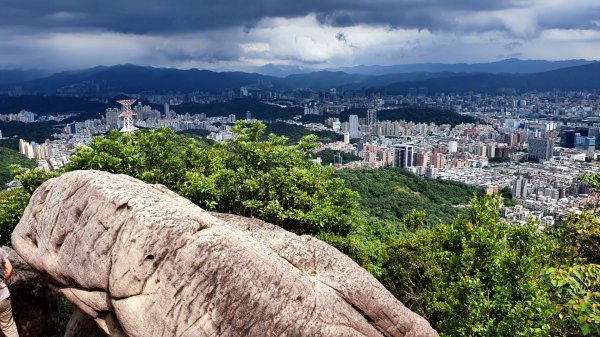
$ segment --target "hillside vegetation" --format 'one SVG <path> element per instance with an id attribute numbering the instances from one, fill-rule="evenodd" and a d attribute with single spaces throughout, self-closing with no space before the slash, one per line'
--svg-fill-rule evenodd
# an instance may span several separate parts
<path id="1" fill-rule="evenodd" d="M 450 181 L 434 180 L 419 177 L 405 170 L 393 168 L 383 168 L 381 169 L 347 169 L 336 172 L 336 176 L 344 180 L 347 187 L 359 193 L 361 208 L 373 217 L 389 222 L 400 222 L 403 217 L 410 213 L 413 209 L 426 211 L 425 223 L 429 228 L 440 222 L 449 223 L 462 211 L 456 205 L 466 205 L 474 195 L 482 195 L 482 191 L 464 184 Z"/>
<path id="2" fill-rule="evenodd" d="M 304 136 L 311 135 L 316 135 L 319 141 L 327 143 L 335 141 L 343 140 L 343 135 L 338 134 L 332 131 L 312 131 L 307 129 L 303 126 L 281 122 L 277 122 L 275 123 L 270 123 L 266 124 L 265 136 L 271 133 L 288 138 L 289 142 L 293 144 L 301 140 Z"/>
<path id="3" fill-rule="evenodd" d="M 150 183 L 161 183 L 205 209 L 259 218 L 276 224 L 295 233 L 316 236 L 335 246 L 377 277 L 394 295 L 411 309 L 425 317 L 444 336 L 571 336 L 600 334 L 600 225 L 597 215 L 588 212 L 570 216 L 559 225 L 540 230 L 539 224 L 511 225 L 501 220 L 502 208 L 500 196 L 472 197 L 467 208 L 453 218 L 439 222 L 441 212 L 452 212 L 454 202 L 462 203 L 473 192 L 462 186 L 421 179 L 394 169 L 345 171 L 336 173 L 330 168 L 308 161 L 315 148 L 315 136 L 304 137 L 296 144 L 290 145 L 285 138 L 273 135 L 264 140 L 265 126 L 258 122 L 246 126 L 241 121 L 232 129 L 239 137 L 224 143 L 209 144 L 178 135 L 168 129 L 136 132 L 132 135 L 113 132 L 105 137 L 95 137 L 88 147 L 78 149 L 64 170 L 93 169 L 126 174 Z M 14 227 L 30 194 L 45 180 L 63 172 L 28 171 L 22 170 L 15 175 L 25 187 L 0 196 L 0 232 L 9 233 Z M 600 187 L 600 176 L 591 176 L 589 185 L 596 190 Z M 435 205 L 433 219 L 424 208 Z"/>
<path id="4" fill-rule="evenodd" d="M 56 129 L 58 126 L 57 122 L 52 121 L 48 122 L 25 123 L 12 121 L 8 122 L 0 121 L 0 130 L 2 130 L 2 135 L 5 139 L 0 140 L 0 146 L 16 150 L 18 150 L 19 138 L 21 138 L 29 142 L 43 143 L 47 139 L 53 139 L 52 135 L 58 132 Z"/>
<path id="5" fill-rule="evenodd" d="M 386 110 L 381 110 L 377 112 L 377 117 L 379 121 L 395 121 L 402 120 L 415 123 L 426 123 L 424 124 L 434 123 L 438 125 L 445 124 L 449 124 L 453 126 L 463 123 L 474 123 L 478 121 L 475 118 L 468 116 L 461 115 L 452 111 L 430 108 L 408 107 L 403 107 L 398 109 Z M 340 113 L 340 120 L 347 121 L 350 115 L 358 115 L 360 119 L 366 116 L 366 109 L 351 109 Z"/>
<path id="6" fill-rule="evenodd" d="M 6 184 L 12 180 L 10 170 L 10 165 L 16 164 L 22 167 L 28 168 L 32 168 L 36 166 L 36 162 L 27 158 L 26 157 L 11 149 L 0 147 L 0 190 L 4 189 Z"/>

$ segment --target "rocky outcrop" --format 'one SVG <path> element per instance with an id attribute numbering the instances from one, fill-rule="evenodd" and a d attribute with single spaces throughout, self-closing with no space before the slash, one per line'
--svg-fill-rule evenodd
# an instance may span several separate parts
<path id="1" fill-rule="evenodd" d="M 438 336 L 424 319 L 407 309 L 367 272 L 334 248 L 310 236 L 298 236 L 263 222 L 230 215 L 210 214 L 160 185 L 149 185 L 127 176 L 95 171 L 76 171 L 48 181 L 36 190 L 12 237 L 13 247 L 34 269 L 48 277 L 57 291 L 90 317 L 110 336 Z"/>
<path id="2" fill-rule="evenodd" d="M 8 283 L 11 296 L 13 315 L 21 337 L 29 337 L 52 336 L 56 335 L 59 331 L 59 313 L 60 299 L 46 284 L 37 273 L 20 258 L 15 251 L 8 247 L 1 247 L 8 253 L 10 262 L 13 267 L 13 275 Z"/>

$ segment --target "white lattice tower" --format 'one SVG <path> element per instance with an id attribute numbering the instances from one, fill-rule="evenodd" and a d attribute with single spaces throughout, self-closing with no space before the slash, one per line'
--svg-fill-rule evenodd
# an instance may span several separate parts
<path id="1" fill-rule="evenodd" d="M 122 105 L 122 111 L 119 117 L 123 117 L 123 128 L 119 132 L 128 133 L 132 133 L 139 128 L 134 127 L 133 115 L 134 117 L 135 113 L 131 110 L 131 106 L 137 99 L 130 99 L 126 100 L 122 100 L 116 101 Z"/>

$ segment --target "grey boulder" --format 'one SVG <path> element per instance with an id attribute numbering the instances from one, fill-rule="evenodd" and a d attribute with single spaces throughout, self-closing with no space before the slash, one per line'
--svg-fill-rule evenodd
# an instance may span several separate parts
<path id="1" fill-rule="evenodd" d="M 230 215 L 209 213 L 160 185 L 150 185 L 130 177 L 97 171 L 75 171 L 47 181 L 35 191 L 21 220 L 12 235 L 13 247 L 26 262 L 47 278 L 58 292 L 94 321 L 107 335 L 137 337 L 170 336 L 438 336 L 426 320 L 406 308 L 373 277 L 349 258 L 324 242 L 308 236 L 299 236 L 262 221 Z"/>

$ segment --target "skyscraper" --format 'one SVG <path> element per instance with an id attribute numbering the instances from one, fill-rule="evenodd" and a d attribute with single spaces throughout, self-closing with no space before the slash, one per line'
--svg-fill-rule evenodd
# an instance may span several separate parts
<path id="1" fill-rule="evenodd" d="M 532 160 L 547 160 L 552 158 L 553 150 L 553 139 L 547 139 L 531 138 L 530 140 L 529 138 L 528 158 Z"/>
<path id="2" fill-rule="evenodd" d="M 448 144 L 448 151 L 449 153 L 453 153 L 457 152 L 458 147 L 458 143 L 455 141 L 449 141 Z"/>
<path id="3" fill-rule="evenodd" d="M 350 138 L 360 138 L 359 126 L 359 122 L 358 115 L 350 115 L 349 120 L 349 128 Z"/>
<path id="4" fill-rule="evenodd" d="M 394 167 L 403 168 L 409 168 L 413 167 L 413 159 L 414 149 L 412 145 L 404 144 L 394 147 Z"/>
<path id="5" fill-rule="evenodd" d="M 109 128 L 110 129 L 115 129 L 119 127 L 120 123 L 119 118 L 119 114 L 121 113 L 120 109 L 114 108 L 107 108 L 105 111 L 105 116 L 106 124 Z"/>
<path id="6" fill-rule="evenodd" d="M 377 110 L 375 109 L 368 109 L 367 112 L 367 125 L 373 125 L 377 123 Z"/>
<path id="7" fill-rule="evenodd" d="M 512 187 L 512 197 L 515 199 L 519 199 L 523 198 L 527 196 L 527 191 L 528 179 L 523 178 L 523 176 L 520 176 L 513 182 Z"/>
<path id="8" fill-rule="evenodd" d="M 170 108 L 169 103 L 164 103 L 164 118 L 169 118 L 170 116 Z"/>

